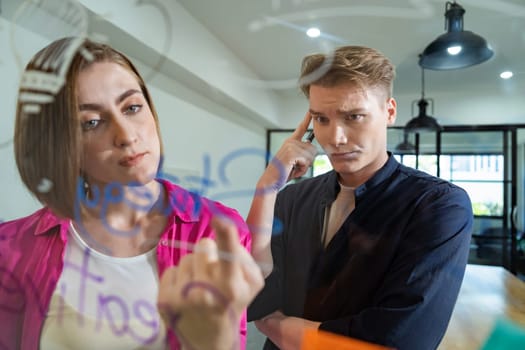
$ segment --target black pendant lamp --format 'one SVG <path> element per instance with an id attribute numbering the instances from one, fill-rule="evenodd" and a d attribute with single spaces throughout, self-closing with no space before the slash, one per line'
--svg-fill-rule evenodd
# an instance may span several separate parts
<path id="1" fill-rule="evenodd" d="M 441 126 L 436 119 L 431 116 L 427 115 L 427 108 L 430 101 L 433 113 L 433 99 L 425 99 L 424 90 L 424 68 L 421 68 L 421 82 L 422 86 L 421 95 L 421 99 L 412 102 L 412 115 L 413 113 L 415 103 L 417 103 L 419 110 L 418 115 L 413 118 L 405 125 L 404 130 L 406 133 L 417 132 L 436 132 L 442 130 Z"/>
<path id="2" fill-rule="evenodd" d="M 463 16 L 466 10 L 454 1 L 453 3 L 446 1 L 445 24 L 445 28 L 448 32 L 441 35 L 425 48 L 419 60 L 419 65 L 425 69 L 442 70 L 448 70 L 464 68 L 484 62 L 491 58 L 494 53 L 485 39 L 478 35 L 470 31 L 463 30 Z"/>
<path id="3" fill-rule="evenodd" d="M 405 131 L 403 135 L 403 141 L 397 145 L 396 145 L 395 149 L 395 153 L 400 154 L 407 154 L 414 153 L 415 151 L 415 146 L 411 143 L 408 141 L 409 134 Z"/>

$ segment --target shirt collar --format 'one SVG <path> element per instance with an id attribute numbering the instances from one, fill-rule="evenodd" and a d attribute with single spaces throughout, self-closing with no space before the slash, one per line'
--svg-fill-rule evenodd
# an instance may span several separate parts
<path id="1" fill-rule="evenodd" d="M 185 222 L 196 222 L 199 218 L 199 213 L 204 203 L 199 195 L 190 192 L 170 182 L 163 179 L 157 179 L 165 188 L 169 198 L 169 213 L 170 213 L 178 217 Z M 37 224 L 34 233 L 37 236 L 45 234 L 59 225 L 61 229 L 68 227 L 70 220 L 61 218 L 54 214 L 49 208 L 45 207 L 36 212 L 29 224 Z"/>
<path id="2" fill-rule="evenodd" d="M 355 189 L 355 194 L 356 198 L 357 198 L 365 194 L 367 190 L 372 188 L 376 186 L 381 183 L 392 175 L 399 165 L 398 161 L 395 158 L 392 153 L 388 151 L 388 159 L 386 163 L 368 180 L 363 184 L 359 186 Z"/>
<path id="3" fill-rule="evenodd" d="M 187 190 L 164 179 L 157 179 L 164 187 L 168 195 L 168 204 L 170 213 L 178 217 L 185 222 L 195 222 L 199 220 L 199 214 L 202 209 L 202 206 L 206 204 L 198 194 L 187 191 Z"/>
<path id="4" fill-rule="evenodd" d="M 325 190 L 323 198 L 322 203 L 323 206 L 334 201 L 336 197 L 339 190 L 338 175 L 334 170 L 331 170 L 327 175 L 323 180 L 324 180 L 325 186 Z"/>
<path id="5" fill-rule="evenodd" d="M 381 183 L 392 175 L 399 165 L 398 161 L 395 158 L 392 153 L 388 151 L 388 159 L 386 163 L 369 179 L 363 184 L 355 188 L 355 195 L 356 199 L 362 196 L 370 189 L 376 186 Z M 338 177 L 337 173 L 335 171 L 331 171 L 325 179 L 326 187 L 325 199 L 329 202 L 333 201 L 336 197 L 339 190 Z"/>
<path id="6" fill-rule="evenodd" d="M 68 219 L 61 218 L 56 215 L 47 207 L 45 207 L 36 212 L 32 217 L 33 220 L 30 220 L 29 224 L 34 224 L 36 220 L 36 227 L 34 231 L 35 236 L 43 235 L 47 233 L 56 227 L 60 225 L 61 231 L 65 226 L 67 229 L 70 220 Z"/>

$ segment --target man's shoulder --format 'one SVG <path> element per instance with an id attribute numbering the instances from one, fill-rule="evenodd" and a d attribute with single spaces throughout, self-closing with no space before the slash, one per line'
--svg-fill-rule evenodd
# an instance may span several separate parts
<path id="1" fill-rule="evenodd" d="M 422 186 L 428 187 L 441 186 L 448 186 L 452 188 L 462 190 L 462 188 L 451 182 L 447 180 L 428 173 L 421 170 L 406 166 L 402 164 L 399 164 L 399 171 L 402 176 L 406 176 L 409 180 L 415 182 L 413 183 L 418 183 Z"/>
<path id="2" fill-rule="evenodd" d="M 294 192 L 299 192 L 303 193 L 306 191 L 311 191 L 320 190 L 324 188 L 329 184 L 331 180 L 335 175 L 334 171 L 332 171 L 313 177 L 303 179 L 297 182 L 288 184 L 286 187 L 281 190 L 281 193 Z"/>
<path id="3" fill-rule="evenodd" d="M 404 179 L 407 189 L 408 187 L 414 196 L 419 197 L 426 195 L 436 199 L 448 200 L 446 201 L 452 200 L 456 202 L 462 202 L 466 205 L 470 205 L 470 199 L 468 194 L 465 189 L 447 180 L 430 174 L 423 171 L 400 164 L 399 168 L 400 176 L 407 177 Z"/>

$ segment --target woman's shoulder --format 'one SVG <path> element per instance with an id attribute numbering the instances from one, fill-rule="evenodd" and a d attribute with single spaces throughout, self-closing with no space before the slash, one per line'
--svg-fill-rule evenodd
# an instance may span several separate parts
<path id="1" fill-rule="evenodd" d="M 218 215 L 226 218 L 234 222 L 238 228 L 241 241 L 248 243 L 250 235 L 247 225 L 242 217 L 237 210 L 218 201 L 202 196 L 197 193 L 191 192 L 169 181 L 162 179 L 161 181 L 167 191 L 169 198 L 169 206 L 170 214 L 178 217 L 184 221 L 203 223 L 207 225 L 213 216 Z"/>
<path id="2" fill-rule="evenodd" d="M 42 208 L 26 216 L 3 222 L 0 223 L 0 233 L 6 233 L 7 231 L 18 230 L 31 224 L 37 222 L 39 218 L 43 215 L 47 208 Z"/>
<path id="3" fill-rule="evenodd" d="M 216 214 L 239 216 L 237 210 L 215 200 L 205 197 L 198 193 L 190 191 L 164 179 L 161 180 L 168 194 L 169 209 L 176 215 L 182 215 L 189 214 L 193 219 L 197 219 L 203 215 L 211 215 Z"/>
<path id="4" fill-rule="evenodd" d="M 44 233 L 61 224 L 63 220 L 56 216 L 49 208 L 44 207 L 27 216 L 0 223 L 0 243 L 17 239 L 25 239 L 26 236 L 31 236 Z"/>

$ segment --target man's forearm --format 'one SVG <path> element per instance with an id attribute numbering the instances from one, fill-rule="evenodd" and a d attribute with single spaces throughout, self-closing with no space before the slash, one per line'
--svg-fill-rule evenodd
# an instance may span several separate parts
<path id="1" fill-rule="evenodd" d="M 246 222 L 252 235 L 252 248 L 251 252 L 253 257 L 261 266 L 264 277 L 267 277 L 271 272 L 273 268 L 273 262 L 271 248 L 272 227 L 274 215 L 274 207 L 277 195 L 277 189 L 272 188 L 271 184 L 266 183 L 262 180 L 258 183 Z"/>
<path id="2" fill-rule="evenodd" d="M 320 322 L 315 322 L 296 317 L 290 317 L 286 316 L 279 311 L 277 311 L 255 322 L 256 327 L 281 349 L 284 350 L 300 349 L 304 330 L 307 328 L 311 328 L 318 329 Z"/>

